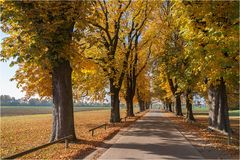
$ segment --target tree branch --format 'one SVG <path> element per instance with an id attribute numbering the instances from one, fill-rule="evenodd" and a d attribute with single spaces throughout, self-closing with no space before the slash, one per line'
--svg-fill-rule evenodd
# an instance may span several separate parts
<path id="1" fill-rule="evenodd" d="M 137 74 L 136 75 L 137 78 L 139 75 L 146 66 L 149 58 L 150 58 L 151 52 L 152 43 L 149 48 L 149 50 L 146 60 L 144 64 Z"/>

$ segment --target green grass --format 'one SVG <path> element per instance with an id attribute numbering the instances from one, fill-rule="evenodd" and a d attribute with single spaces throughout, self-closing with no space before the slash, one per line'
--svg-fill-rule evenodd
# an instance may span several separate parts
<path id="1" fill-rule="evenodd" d="M 230 110 L 229 112 L 229 116 L 240 116 L 240 110 Z"/>
<path id="2" fill-rule="evenodd" d="M 193 113 L 201 115 L 208 115 L 208 108 L 207 107 L 203 107 L 199 108 L 201 107 L 195 107 L 194 105 L 193 109 Z M 229 116 L 240 116 L 240 110 L 229 110 Z M 186 108 L 183 108 L 183 112 L 185 115 L 186 111 Z"/>
<path id="3" fill-rule="evenodd" d="M 193 111 L 198 112 L 208 112 L 208 108 L 206 107 L 195 107 L 194 105 L 193 110 Z"/>

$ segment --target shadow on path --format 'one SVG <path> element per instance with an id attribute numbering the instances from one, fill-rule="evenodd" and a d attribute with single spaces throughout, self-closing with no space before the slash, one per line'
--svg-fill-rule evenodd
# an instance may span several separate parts
<path id="1" fill-rule="evenodd" d="M 106 151 L 99 159 L 204 159 L 200 154 L 185 138 L 174 126 L 172 123 L 162 116 L 162 113 L 159 111 L 151 111 L 145 115 L 142 119 L 137 121 L 128 131 L 123 132 L 117 142 L 111 146 L 111 148 Z"/>

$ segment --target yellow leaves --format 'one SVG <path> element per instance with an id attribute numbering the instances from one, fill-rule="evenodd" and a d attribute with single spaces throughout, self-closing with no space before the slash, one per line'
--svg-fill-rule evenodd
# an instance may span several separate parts
<path id="1" fill-rule="evenodd" d="M 14 79 L 15 81 L 16 79 L 18 87 L 21 87 L 26 93 L 26 97 L 35 96 L 33 95 L 37 94 L 41 97 L 51 97 L 52 93 L 52 87 L 51 76 L 49 73 L 50 71 L 46 69 L 48 68 L 43 69 L 43 68 L 36 65 L 36 64 L 24 63 L 26 64 L 22 64 L 16 72 Z"/>

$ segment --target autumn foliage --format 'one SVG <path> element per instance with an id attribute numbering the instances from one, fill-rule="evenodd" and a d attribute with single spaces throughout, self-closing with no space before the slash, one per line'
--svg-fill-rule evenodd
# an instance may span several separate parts
<path id="1" fill-rule="evenodd" d="M 209 126 L 227 133 L 231 133 L 228 111 L 229 105 L 233 105 L 234 100 L 238 99 L 239 73 L 239 3 L 235 1 L 172 1 L 144 0 L 134 1 L 130 0 L 124 1 L 117 1 L 97 0 L 95 1 L 5 1 L 1 2 L 1 30 L 8 35 L 2 42 L 1 60 L 8 60 L 13 57 L 11 65 L 19 65 L 19 69 L 13 78 L 28 97 L 36 94 L 43 98 L 53 98 L 54 106 L 53 114 L 54 118 L 52 134 L 52 141 L 67 135 L 75 135 L 73 112 L 73 99 L 80 100 L 86 97 L 90 100 L 105 101 L 106 95 L 110 96 L 111 110 L 109 122 L 120 122 L 120 103 L 126 103 L 128 116 L 134 116 L 133 105 L 138 103 L 141 111 L 149 108 L 153 99 L 161 100 L 167 110 L 172 111 L 172 104 L 175 103 L 176 115 L 182 116 L 181 104 L 184 99 L 187 110 L 186 120 L 193 123 L 195 119 L 192 111 L 193 95 L 198 94 L 206 98 L 210 109 L 209 116 Z"/>

